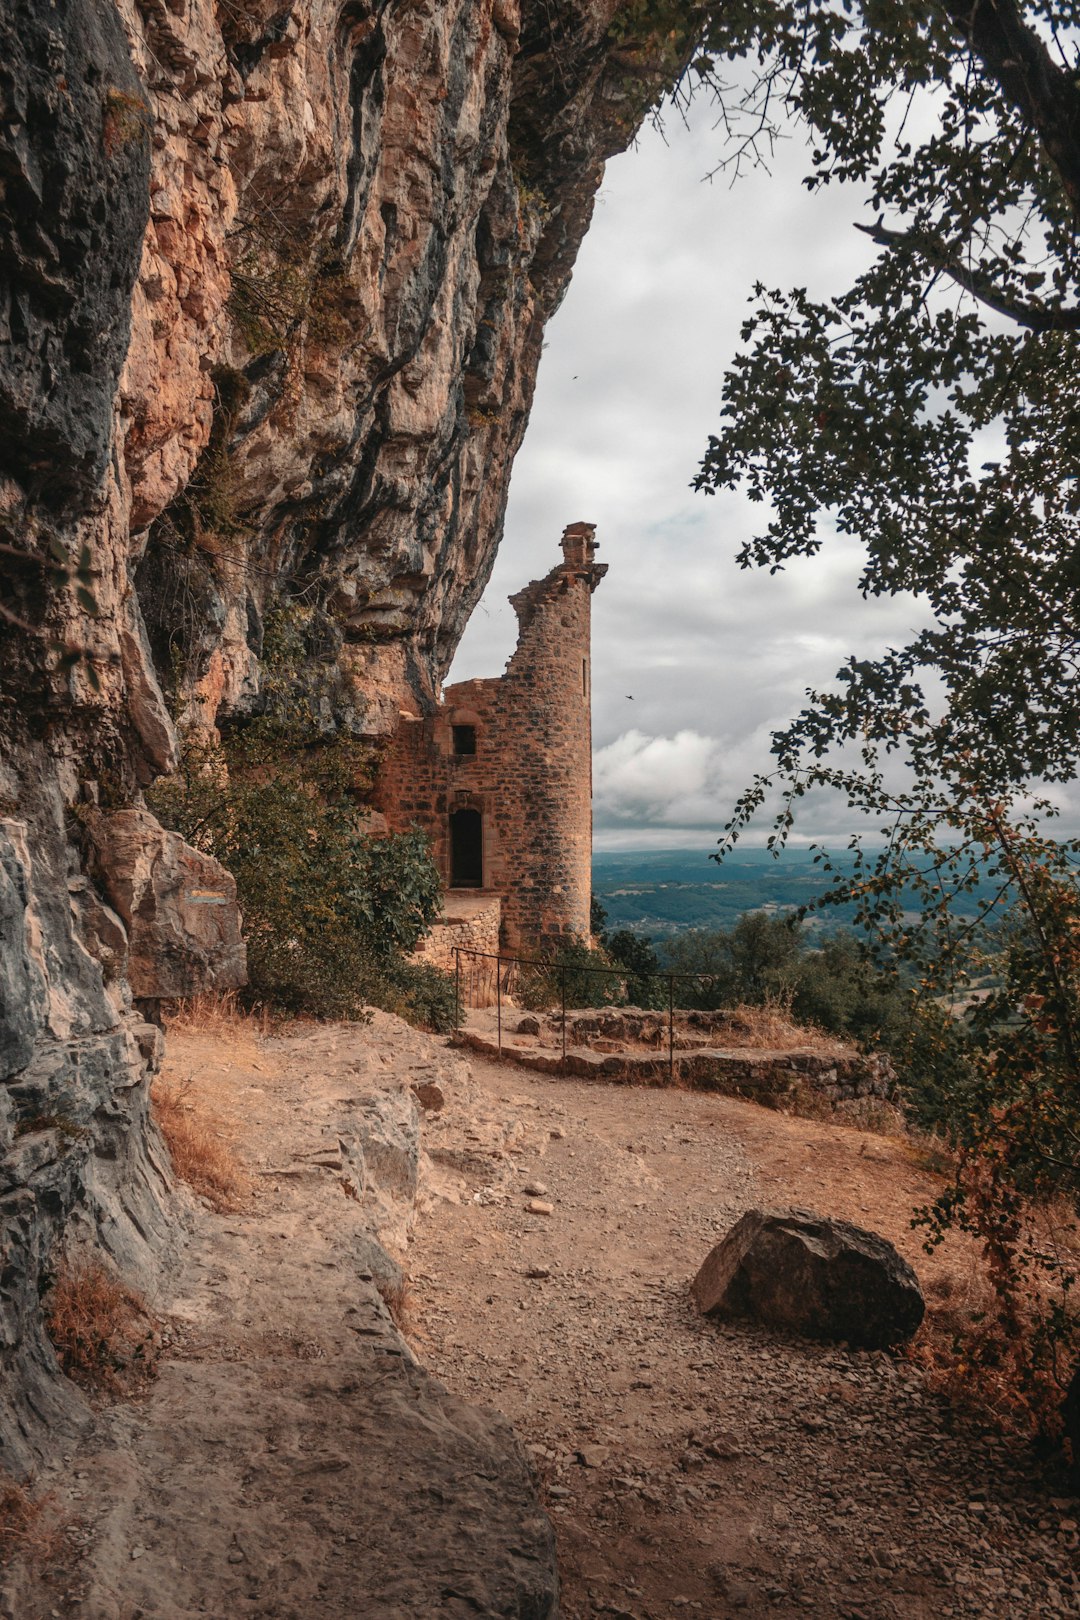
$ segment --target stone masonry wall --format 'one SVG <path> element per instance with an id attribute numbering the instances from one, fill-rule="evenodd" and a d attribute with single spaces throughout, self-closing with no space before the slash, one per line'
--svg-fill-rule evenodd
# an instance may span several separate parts
<path id="1" fill-rule="evenodd" d="M 747 1097 L 767 1107 L 798 1110 L 811 1103 L 839 1110 L 893 1098 L 897 1077 L 887 1053 L 864 1053 L 838 1043 L 831 1051 L 797 1046 L 768 1049 L 744 1046 L 740 1040 L 737 1014 L 676 1011 L 673 1054 L 669 1059 L 667 1014 L 627 1007 L 566 1013 L 565 1045 L 559 1012 L 530 1013 L 523 1020 L 511 1012 L 504 998 L 500 1040 L 493 1016 L 480 1010 L 492 1004 L 469 996 L 463 1000 L 469 1011 L 465 1026 L 456 1033 L 458 1041 L 484 1054 L 507 1056 L 532 1068 L 611 1082 L 657 1086 L 674 1085 Z"/>
<path id="2" fill-rule="evenodd" d="M 415 954 L 417 959 L 431 964 L 449 973 L 455 970 L 454 948 L 470 949 L 487 955 L 497 953 L 500 945 L 501 901 L 499 896 L 469 897 L 470 904 L 460 908 L 455 905 L 456 895 L 448 897 L 447 912 L 439 918 Z"/>
<path id="3" fill-rule="evenodd" d="M 502 896 L 502 944 L 507 949 L 550 945 L 567 936 L 588 937 L 590 928 L 592 827 L 590 647 L 591 595 L 607 568 L 595 562 L 594 530 L 589 524 L 574 524 L 563 536 L 564 562 L 510 599 L 521 624 L 518 646 L 501 678 L 468 681 L 446 688 L 439 712 L 424 719 L 404 716 L 381 773 L 378 803 L 392 827 L 422 826 L 431 836 L 435 859 L 448 886 L 452 879 L 450 823 L 455 810 L 474 809 L 481 813 L 483 833 L 483 888 Z M 460 755 L 454 751 L 453 727 L 475 727 L 476 753 Z"/>

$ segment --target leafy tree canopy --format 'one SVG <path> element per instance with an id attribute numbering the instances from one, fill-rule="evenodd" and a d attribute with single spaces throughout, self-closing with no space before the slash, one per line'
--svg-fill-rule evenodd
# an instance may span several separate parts
<path id="1" fill-rule="evenodd" d="M 1032 1247 L 1029 1199 L 1080 1194 L 1078 847 L 1052 840 L 1024 815 L 1031 784 L 1075 780 L 1080 749 L 1080 257 L 1080 15 L 1061 0 L 770 0 L 692 8 L 693 61 L 680 93 L 701 85 L 717 96 L 732 141 L 722 163 L 760 159 L 782 118 L 800 119 L 810 138 L 809 188 L 844 180 L 863 187 L 865 212 L 858 225 L 879 252 L 852 285 L 820 300 L 801 289 L 759 287 L 725 386 L 722 428 L 711 440 L 696 483 L 704 492 L 740 488 L 764 508 L 762 526 L 739 560 L 774 571 L 846 534 L 864 545 L 863 594 L 917 593 L 928 625 L 877 658 L 851 659 L 773 741 L 775 770 L 746 791 L 727 830 L 732 842 L 778 780 L 787 788 L 774 837 L 784 839 L 808 788 L 831 784 L 889 831 L 885 851 L 838 878 L 837 895 L 855 897 L 887 960 L 908 962 L 938 1007 L 979 956 L 996 948 L 995 987 L 964 1019 L 940 1019 L 938 1051 L 927 1055 L 945 1094 L 938 1099 L 958 1153 L 956 1183 L 927 1217 L 933 1235 L 958 1222 L 983 1238 L 1001 1308 L 979 1351 L 987 1367 L 1013 1365 L 1016 1397 L 1038 1415 L 1058 1374 L 1053 1346 L 1080 1330 L 1069 1296 L 1072 1278 L 1045 1243 Z M 953 899 L 990 873 L 1005 932 L 957 926 Z M 753 84 L 743 93 L 723 82 L 726 63 L 753 61 Z M 1062 1282 L 1055 1315 L 1045 1304 L 1048 1275 Z M 901 779 L 885 755 L 911 767 Z"/>
<path id="2" fill-rule="evenodd" d="M 893 0 L 776 0 L 772 3 L 699 8 L 700 51 L 690 72 L 722 99 L 733 143 L 725 162 L 755 158 L 783 116 L 803 121 L 811 146 L 807 184 L 813 190 L 841 178 L 865 186 L 864 231 L 881 252 L 853 285 L 820 302 L 801 289 L 756 288 L 756 307 L 742 329 L 746 347 L 725 379 L 724 430 L 711 440 L 696 484 L 705 491 L 739 487 L 770 509 L 767 521 L 741 554 L 742 564 L 780 569 L 789 558 L 818 552 L 832 532 L 858 536 L 867 550 L 861 589 L 867 594 L 918 592 L 933 618 L 928 628 L 879 659 L 848 661 L 835 692 L 820 693 L 775 744 L 780 765 L 789 775 L 839 741 L 868 738 L 891 750 L 902 736 L 916 763 L 930 772 L 962 755 L 983 783 L 1073 777 L 1080 731 L 1077 658 L 1080 653 L 1080 267 L 1076 230 L 1080 201 L 1080 30 L 1075 7 L 1050 0 L 946 0 L 914 5 Z M 754 57 L 759 67 L 752 89 L 735 98 L 721 78 L 724 60 Z M 948 700 L 934 715 L 923 687 L 928 669 L 944 680 Z"/>
<path id="3" fill-rule="evenodd" d="M 178 773 L 155 784 L 147 797 L 162 822 L 226 865 L 236 879 L 248 950 L 249 994 L 270 1006 L 328 1017 L 356 1017 L 370 1003 L 442 1029 L 452 1024 L 452 985 L 447 976 L 409 958 L 441 908 L 441 886 L 424 834 L 419 831 L 376 837 L 364 831 L 355 789 L 371 766 L 361 748 L 338 742 L 300 749 L 295 734 L 263 719 L 226 737 L 221 745 L 187 739 Z"/>
<path id="4" fill-rule="evenodd" d="M 864 942 L 850 932 L 839 932 L 815 947 L 798 926 L 796 916 L 781 917 L 758 911 L 745 913 L 730 929 L 686 931 L 665 942 L 666 966 L 675 973 L 703 975 L 697 982 L 681 981 L 678 988 L 679 1005 L 708 1009 L 776 1003 L 788 1009 L 797 1020 L 852 1039 L 868 1047 L 906 1047 L 913 1034 L 910 996 L 896 978 L 878 971 Z"/>

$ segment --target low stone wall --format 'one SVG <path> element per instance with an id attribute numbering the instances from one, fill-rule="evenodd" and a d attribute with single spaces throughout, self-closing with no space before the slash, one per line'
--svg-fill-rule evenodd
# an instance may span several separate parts
<path id="1" fill-rule="evenodd" d="M 567 1013 L 565 1059 L 559 1014 L 525 1014 L 503 1007 L 501 1056 L 546 1072 L 571 1074 L 609 1082 L 659 1086 L 672 1084 L 742 1096 L 774 1108 L 795 1105 L 808 1095 L 834 1107 L 871 1098 L 890 1099 L 897 1077 L 886 1054 L 862 1054 L 853 1047 L 821 1051 L 809 1046 L 786 1049 L 749 1048 L 738 1043 L 738 1014 L 676 1012 L 673 1053 L 669 1058 L 667 1015 L 626 1008 Z M 457 1035 L 461 1043 L 487 1055 L 500 1055 L 500 1046 L 489 1010 L 472 1015 Z"/>
<path id="2" fill-rule="evenodd" d="M 446 972 L 453 973 L 455 969 L 454 947 L 494 955 L 499 951 L 501 919 L 501 899 L 497 895 L 450 892 L 445 895 L 443 913 L 415 954 L 415 960 L 429 963 Z M 493 962 L 489 973 L 482 972 L 483 964 L 470 960 L 469 984 L 472 990 L 465 998 L 467 1005 L 486 1007 L 493 1004 L 496 998 Z"/>

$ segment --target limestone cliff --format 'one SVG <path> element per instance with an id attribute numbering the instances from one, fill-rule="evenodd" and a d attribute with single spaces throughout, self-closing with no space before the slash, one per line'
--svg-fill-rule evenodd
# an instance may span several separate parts
<path id="1" fill-rule="evenodd" d="M 615 0 L 3 0 L 0 16 L 0 1014 L 0 1464 L 19 1475 L 31 1467 L 45 1428 L 77 1415 L 78 1397 L 56 1377 L 37 1302 L 58 1244 L 79 1231 L 104 1244 L 130 1278 L 151 1280 L 169 1241 L 166 1172 L 147 1120 L 146 1081 L 159 1056 L 158 998 L 243 978 L 243 955 L 229 876 L 157 827 L 140 791 L 176 759 L 176 720 L 202 726 L 259 708 L 264 625 L 283 600 L 304 603 L 305 651 L 325 730 L 382 735 L 403 703 L 427 703 L 487 579 L 499 543 L 511 462 L 525 429 L 545 322 L 564 293 L 607 155 L 626 144 L 655 84 L 641 53 L 612 45 Z"/>

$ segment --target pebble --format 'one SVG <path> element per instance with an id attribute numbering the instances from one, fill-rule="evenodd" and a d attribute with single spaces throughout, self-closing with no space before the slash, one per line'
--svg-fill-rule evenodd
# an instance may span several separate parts
<path id="1" fill-rule="evenodd" d="M 525 1207 L 527 1212 L 539 1215 L 552 1215 L 554 1212 L 554 1206 L 550 1202 L 537 1198 L 533 1198 L 528 1201 Z"/>
<path id="2" fill-rule="evenodd" d="M 540 1197 L 544 1197 L 548 1191 L 547 1185 L 537 1180 L 530 1180 L 524 1184 L 522 1190 L 525 1195 Z"/>

